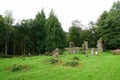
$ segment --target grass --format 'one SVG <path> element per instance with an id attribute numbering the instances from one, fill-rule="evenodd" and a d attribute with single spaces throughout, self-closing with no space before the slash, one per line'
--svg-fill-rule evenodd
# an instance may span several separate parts
<path id="1" fill-rule="evenodd" d="M 93 56 L 89 54 L 87 58 L 85 55 L 77 54 L 72 54 L 68 55 L 68 53 L 65 57 L 65 55 L 61 55 L 59 58 L 62 62 L 59 64 L 53 65 L 55 64 L 50 64 L 46 63 L 46 60 L 52 58 L 52 56 L 42 56 L 26 57 L 25 60 L 18 58 L 20 57 L 12 58 L 0 59 L 0 80 L 119 80 L 120 78 L 120 56 L 118 55 L 113 55 L 109 52 L 111 51 L 107 51 L 107 52 L 102 53 L 98 55 L 95 55 Z M 62 65 L 68 61 L 72 61 L 74 56 L 80 57 L 79 58 L 79 66 L 75 67 L 72 67 L 64 66 Z M 8 69 L 14 64 L 26 66 L 28 68 L 19 71 L 13 72 L 12 72 Z"/>

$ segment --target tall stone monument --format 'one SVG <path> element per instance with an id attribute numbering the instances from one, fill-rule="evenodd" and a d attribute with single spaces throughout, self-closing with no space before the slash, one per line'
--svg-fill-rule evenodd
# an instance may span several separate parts
<path id="1" fill-rule="evenodd" d="M 86 50 L 88 50 L 88 41 L 84 41 L 85 49 Z"/>
<path id="2" fill-rule="evenodd" d="M 94 48 L 91 48 L 91 55 L 94 55 L 95 51 L 94 52 Z"/>
<path id="3" fill-rule="evenodd" d="M 99 52 L 103 52 L 104 51 L 104 47 L 102 38 L 100 38 L 97 42 L 97 48 Z"/>

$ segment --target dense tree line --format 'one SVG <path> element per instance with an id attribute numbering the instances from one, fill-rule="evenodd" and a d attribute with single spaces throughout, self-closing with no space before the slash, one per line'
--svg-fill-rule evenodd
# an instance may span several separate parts
<path id="1" fill-rule="evenodd" d="M 102 15 L 100 17 L 97 22 L 97 27 L 98 25 L 97 31 L 99 35 L 98 36 L 103 38 L 104 41 L 107 49 L 113 49 L 120 48 L 120 1 L 118 1 L 114 3 L 112 7 L 109 11 L 104 11 Z"/>
<path id="2" fill-rule="evenodd" d="M 101 14 L 96 23 L 90 21 L 89 28 L 84 30 L 82 29 L 79 21 L 77 20 L 73 21 L 72 23 L 72 27 L 69 28 L 69 32 L 64 32 L 58 19 L 53 10 L 51 10 L 51 11 L 48 18 L 47 19 L 43 9 L 42 9 L 40 13 L 39 11 L 36 15 L 34 19 L 21 20 L 21 22 L 14 25 L 12 25 L 13 23 L 12 12 L 10 11 L 6 11 L 4 16 L 2 15 L 0 15 L 0 54 L 9 55 L 25 55 L 29 53 L 36 54 L 43 54 L 46 52 L 50 52 L 54 50 L 55 48 L 59 48 L 62 49 L 67 46 L 68 47 L 69 42 L 74 42 L 75 44 L 75 46 L 81 47 L 83 42 L 86 41 L 88 41 L 89 45 L 89 47 L 96 47 L 98 38 L 102 38 L 106 48 L 109 49 L 115 49 L 120 48 L 120 1 L 116 1 L 118 2 L 115 2 L 109 11 L 105 11 Z"/>
<path id="3" fill-rule="evenodd" d="M 81 26 L 77 26 L 79 27 L 75 26 L 75 25 L 69 28 L 69 32 L 68 41 L 70 42 L 74 42 L 75 46 L 80 47 L 81 47 L 84 42 L 84 41 L 88 41 L 89 45 L 89 47 L 96 47 L 97 43 L 98 38 L 99 40 L 97 33 L 97 28 L 94 22 L 91 21 L 89 25 L 89 29 L 82 29 Z"/>
<path id="4" fill-rule="evenodd" d="M 36 54 L 44 54 L 46 52 L 50 52 L 57 48 L 63 49 L 66 45 L 66 41 L 65 32 L 64 32 L 58 19 L 56 15 L 55 17 L 54 11 L 52 9 L 51 11 L 48 18 L 46 20 L 46 17 L 43 9 L 42 8 L 41 12 L 38 12 L 34 19 L 21 20 L 21 22 L 14 25 L 11 24 L 13 23 L 12 12 L 10 11 L 6 11 L 4 16 L 0 15 L 0 54 L 9 55 L 25 55 L 29 53 Z"/>
<path id="5" fill-rule="evenodd" d="M 75 25 L 71 27 L 70 26 L 69 33 L 69 38 L 68 38 L 69 40 L 67 41 L 72 41 L 77 45 L 75 46 L 79 46 L 78 44 L 82 45 L 81 44 L 85 41 L 88 41 L 89 45 L 89 47 L 96 47 L 97 43 L 97 40 L 100 38 L 102 38 L 105 46 L 107 49 L 115 49 L 120 48 L 120 1 L 116 1 L 118 2 L 114 2 L 114 3 L 110 10 L 109 11 L 105 11 L 101 14 L 96 23 L 92 22 L 90 22 L 89 29 L 81 30 L 78 29 L 82 26 L 78 27 Z M 81 32 L 78 32 L 79 31 Z"/>

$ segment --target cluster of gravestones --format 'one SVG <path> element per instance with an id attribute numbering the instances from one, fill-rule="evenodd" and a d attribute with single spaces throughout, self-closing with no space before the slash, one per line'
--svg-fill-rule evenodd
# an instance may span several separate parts
<path id="1" fill-rule="evenodd" d="M 92 47 L 90 53 L 91 51 L 91 55 L 95 55 L 94 54 L 98 55 L 98 53 L 103 52 L 105 50 L 103 42 L 101 38 L 97 41 L 97 49 L 93 48 Z M 79 47 L 75 47 L 75 46 L 74 42 L 69 42 L 69 48 L 66 48 L 67 51 L 71 54 L 79 53 L 80 52 L 80 48 Z M 84 41 L 84 43 L 82 45 L 82 53 L 85 54 L 87 53 L 85 52 L 89 49 L 88 46 L 88 41 Z M 61 51 L 59 50 L 61 49 L 56 48 L 53 52 L 53 56 L 56 57 L 58 57 Z"/>
<path id="2" fill-rule="evenodd" d="M 104 51 L 105 50 L 103 42 L 101 38 L 97 41 L 97 49 L 93 48 L 91 48 L 91 53 L 92 55 L 97 54 Z M 69 48 L 67 48 L 68 52 L 71 54 L 79 53 L 80 52 L 80 48 L 79 47 L 75 47 L 75 46 L 74 42 L 69 42 Z M 84 41 L 84 43 L 82 45 L 82 50 L 81 50 L 83 54 L 86 54 L 86 52 L 89 48 L 88 47 L 88 41 Z"/>
<path id="3" fill-rule="evenodd" d="M 71 43 L 70 41 L 68 51 L 70 54 L 74 54 L 79 52 L 79 47 L 75 47 L 75 45 L 72 41 Z"/>

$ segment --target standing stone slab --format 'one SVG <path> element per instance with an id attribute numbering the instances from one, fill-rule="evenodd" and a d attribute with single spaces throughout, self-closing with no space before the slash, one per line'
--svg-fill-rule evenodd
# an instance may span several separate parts
<path id="1" fill-rule="evenodd" d="M 75 47 L 71 48 L 68 49 L 70 50 L 68 50 L 70 54 L 75 54 L 76 52 Z"/>
<path id="2" fill-rule="evenodd" d="M 104 47 L 103 42 L 101 37 L 97 42 L 97 48 L 99 52 L 103 52 L 104 51 Z"/>
<path id="3" fill-rule="evenodd" d="M 74 42 L 69 42 L 69 47 L 71 48 L 75 47 L 75 46 Z"/>
<path id="4" fill-rule="evenodd" d="M 71 54 L 75 54 L 76 52 L 74 46 L 75 48 L 75 46 L 74 42 L 69 42 L 69 53 Z"/>
<path id="5" fill-rule="evenodd" d="M 84 41 L 85 46 L 85 50 L 88 50 L 88 41 Z"/>
<path id="6" fill-rule="evenodd" d="M 60 50 L 57 48 L 53 51 L 53 56 L 55 57 L 59 57 Z"/>
<path id="7" fill-rule="evenodd" d="M 85 50 L 85 44 L 82 44 L 82 49 Z"/>
<path id="8" fill-rule="evenodd" d="M 91 55 L 94 55 L 95 52 L 93 47 L 91 50 Z"/>

